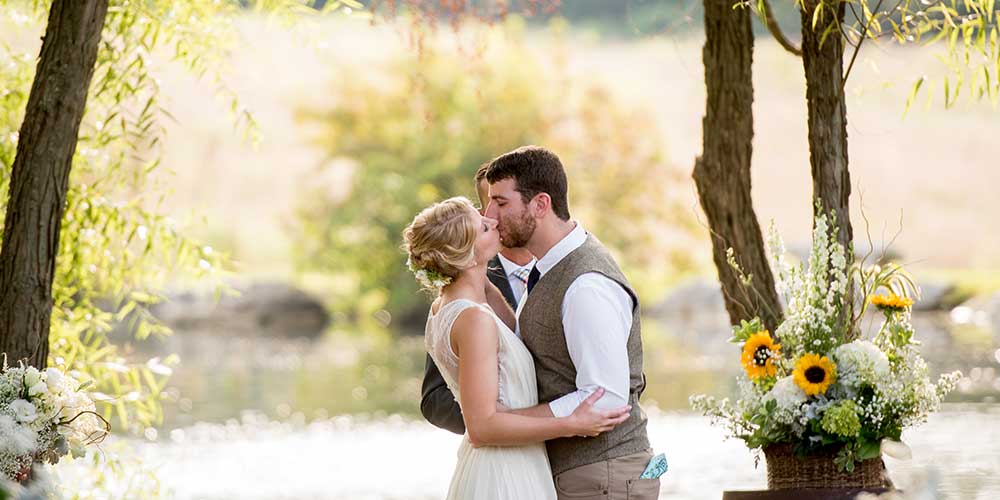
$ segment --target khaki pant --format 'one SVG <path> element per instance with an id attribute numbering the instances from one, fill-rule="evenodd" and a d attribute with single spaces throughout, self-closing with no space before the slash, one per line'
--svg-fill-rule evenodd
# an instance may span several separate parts
<path id="1" fill-rule="evenodd" d="M 558 500 L 655 500 L 659 497 L 660 479 L 639 479 L 653 455 L 651 449 L 646 451 L 609 460 L 586 465 L 571 469 L 554 477 Z"/>

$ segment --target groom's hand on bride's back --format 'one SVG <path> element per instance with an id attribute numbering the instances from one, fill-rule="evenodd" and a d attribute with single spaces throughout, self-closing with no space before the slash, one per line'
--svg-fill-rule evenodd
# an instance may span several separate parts
<path id="1" fill-rule="evenodd" d="M 604 410 L 593 407 L 604 394 L 604 388 L 599 388 L 580 404 L 568 418 L 571 422 L 577 436 L 586 437 L 592 437 L 611 430 L 618 425 L 626 421 L 630 417 L 631 406 L 627 405 L 616 409 Z"/>

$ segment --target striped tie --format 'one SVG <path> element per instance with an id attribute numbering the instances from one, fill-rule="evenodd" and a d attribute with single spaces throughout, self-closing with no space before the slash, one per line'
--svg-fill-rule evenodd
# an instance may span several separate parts
<path id="1" fill-rule="evenodd" d="M 520 291 L 522 295 L 524 294 L 527 289 L 527 283 L 529 272 L 529 270 L 525 268 L 520 268 L 512 272 L 512 275 L 517 278 L 521 286 Z"/>

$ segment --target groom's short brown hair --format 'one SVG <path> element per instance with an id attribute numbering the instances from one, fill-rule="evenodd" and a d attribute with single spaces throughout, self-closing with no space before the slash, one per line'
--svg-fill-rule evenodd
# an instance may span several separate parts
<path id="1" fill-rule="evenodd" d="M 485 171 L 486 180 L 492 184 L 509 178 L 514 179 L 523 202 L 527 203 L 538 194 L 543 192 L 549 195 L 553 211 L 561 220 L 568 221 L 570 217 L 567 198 L 568 184 L 566 173 L 560 160 L 556 154 L 542 147 L 536 146 L 523 146 L 493 159 Z"/>

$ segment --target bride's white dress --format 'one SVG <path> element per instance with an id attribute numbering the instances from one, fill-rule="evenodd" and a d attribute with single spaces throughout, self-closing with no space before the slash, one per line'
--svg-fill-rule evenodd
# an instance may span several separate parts
<path id="1" fill-rule="evenodd" d="M 466 434 L 459 447 L 457 464 L 448 493 L 447 500 L 514 500 L 557 499 L 544 444 L 540 442 L 533 445 L 472 448 Z M 490 307 L 465 299 L 457 299 L 443 305 L 437 313 L 429 316 L 425 331 L 425 341 L 427 349 L 456 400 L 461 402 L 458 380 L 458 359 L 451 348 L 450 335 L 455 320 L 464 309 L 478 307 L 493 317 L 499 331 L 498 366 L 499 383 L 498 402 L 507 408 L 516 409 L 534 406 L 538 403 L 535 369 L 531 355 L 518 337 L 497 317 Z"/>

